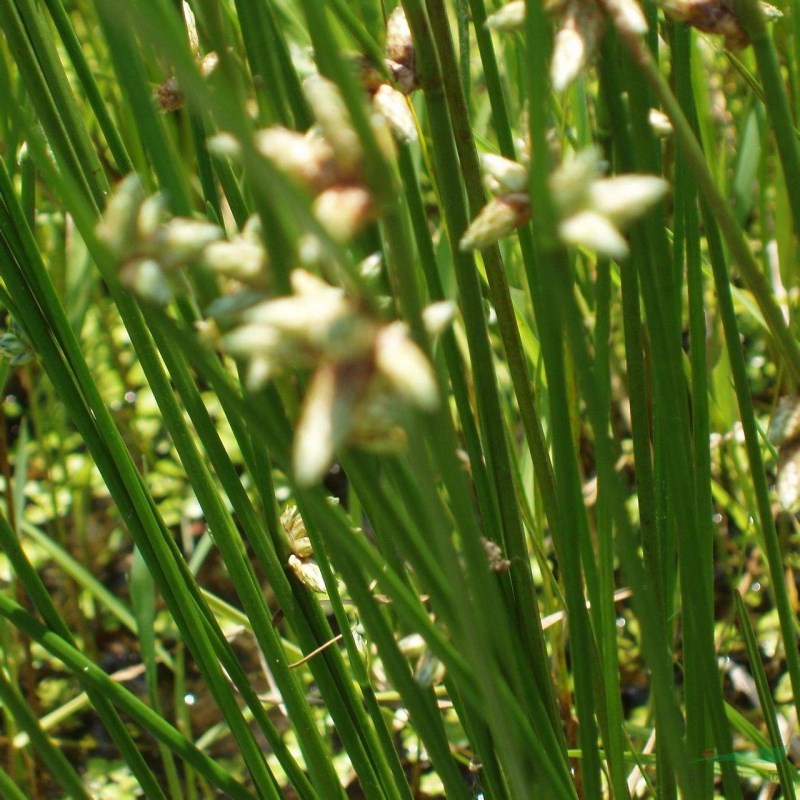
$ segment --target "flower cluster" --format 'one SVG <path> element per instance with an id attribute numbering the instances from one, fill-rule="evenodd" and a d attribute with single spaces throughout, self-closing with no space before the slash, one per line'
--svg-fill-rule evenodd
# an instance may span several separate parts
<path id="1" fill-rule="evenodd" d="M 183 279 L 182 268 L 194 264 L 208 267 L 247 288 L 223 294 L 207 311 L 230 327 L 222 334 L 216 324 L 205 325 L 206 337 L 230 355 L 247 361 L 247 383 L 254 391 L 283 370 L 310 370 L 312 374 L 296 431 L 293 457 L 295 473 L 300 484 L 315 483 L 329 466 L 336 449 L 345 444 L 392 452 L 405 445 L 405 435 L 400 423 L 406 403 L 428 412 L 438 405 L 438 391 L 432 367 L 402 322 L 383 323 L 363 310 L 344 291 L 299 268 L 291 273 L 292 296 L 268 297 L 267 260 L 255 223 L 249 223 L 241 234 L 228 241 L 216 225 L 184 218 L 165 219 L 164 199 L 158 195 L 147 199 L 136 176 L 126 178 L 112 197 L 96 232 L 120 263 L 121 281 L 150 302 L 169 303 Z M 443 303 L 426 308 L 425 321 L 430 333 L 439 332 L 452 318 L 452 305 Z"/>
<path id="2" fill-rule="evenodd" d="M 123 283 L 151 302 L 166 304 L 172 299 L 176 285 L 180 280 L 179 268 L 199 261 L 206 246 L 222 238 L 223 232 L 217 226 L 204 221 L 182 218 L 167 219 L 165 198 L 162 194 L 146 197 L 138 176 L 131 174 L 123 180 L 110 199 L 103 218 L 97 227 L 98 237 L 106 244 L 120 264 L 120 277 Z"/>
<path id="3" fill-rule="evenodd" d="M 253 390 L 287 368 L 313 370 L 295 433 L 293 459 L 295 477 L 302 486 L 312 484 L 320 479 L 333 460 L 335 449 L 347 444 L 379 451 L 393 451 L 405 445 L 405 435 L 399 423 L 406 403 L 425 411 L 433 410 L 438 404 L 438 387 L 428 359 L 410 337 L 407 327 L 401 322 L 382 323 L 360 309 L 344 292 L 303 269 L 296 269 L 291 276 L 293 295 L 260 301 L 239 315 L 238 324 L 220 338 L 219 345 L 230 354 L 248 361 L 248 383 Z"/>
<path id="4" fill-rule="evenodd" d="M 601 37 L 604 23 L 604 12 L 613 17 L 616 23 L 638 33 L 643 33 L 648 29 L 644 17 L 635 0 L 603 0 L 602 4 L 595 0 L 546 0 L 544 7 L 548 14 L 558 20 L 558 29 L 555 37 L 549 75 L 555 92 L 561 92 L 568 88 L 590 61 L 594 54 Z M 510 32 L 522 30 L 525 20 L 525 0 L 514 0 L 501 8 L 487 19 L 487 27 L 500 32 Z"/>
<path id="5" fill-rule="evenodd" d="M 723 36 L 726 49 L 741 50 L 751 42 L 749 36 L 740 23 L 736 13 L 735 0 L 660 0 L 659 4 L 667 14 L 677 20 L 685 22 L 703 32 Z M 760 2 L 761 10 L 767 20 L 771 21 L 782 17 L 782 12 L 771 4 Z"/>
<path id="6" fill-rule="evenodd" d="M 622 231 L 666 195 L 669 185 L 661 177 L 645 175 L 625 175 L 602 178 L 604 166 L 598 150 L 593 146 L 567 160 L 550 177 L 550 191 L 560 217 L 558 232 L 565 244 L 584 246 L 600 254 L 613 258 L 622 258 L 628 255 L 629 249 Z M 531 206 L 527 188 L 527 166 L 491 154 L 483 157 L 483 165 L 489 176 L 489 185 L 498 194 L 480 211 L 459 242 L 462 250 L 482 249 L 492 244 L 526 222 L 530 216 Z"/>
<path id="7" fill-rule="evenodd" d="M 256 141 L 258 150 L 276 166 L 310 191 L 313 197 L 313 212 L 321 224 L 336 241 L 346 242 L 373 219 L 376 211 L 372 194 L 362 179 L 362 165 L 363 153 L 359 139 L 336 88 L 324 78 L 315 76 L 306 80 L 304 87 L 317 120 L 317 126 L 305 134 L 279 127 L 275 127 L 259 132 Z"/>
<path id="8" fill-rule="evenodd" d="M 302 559 L 307 559 L 313 557 L 313 548 L 307 533 L 304 521 L 295 505 L 289 505 L 283 511 L 280 518 L 281 525 L 286 534 L 292 554 L 296 557 Z"/>
<path id="9" fill-rule="evenodd" d="M 316 119 L 316 125 L 304 134 L 277 125 L 256 133 L 255 145 L 260 153 L 312 195 L 312 209 L 316 218 L 334 240 L 343 243 L 347 242 L 375 217 L 376 209 L 373 196 L 363 179 L 363 151 L 360 140 L 335 84 L 315 74 L 304 82 L 304 89 Z M 392 134 L 406 141 L 416 137 L 416 126 L 405 95 L 383 82 L 372 93 L 373 114 L 372 121 L 378 141 L 388 156 L 393 154 Z M 239 146 L 224 134 L 211 140 L 211 148 L 221 154 L 237 157 Z"/>
<path id="10" fill-rule="evenodd" d="M 385 50 L 386 64 L 398 88 L 404 95 L 408 95 L 418 87 L 415 65 L 415 52 L 410 29 L 402 6 L 397 6 L 390 15 L 387 21 L 387 33 Z"/>
<path id="11" fill-rule="evenodd" d="M 298 268 L 291 274 L 291 296 L 270 297 L 267 259 L 257 222 L 250 222 L 241 233 L 228 241 L 217 226 L 190 219 L 168 218 L 163 196 L 147 198 L 136 177 L 130 177 L 114 192 L 97 233 L 118 260 L 122 282 L 148 300 L 166 304 L 185 287 L 184 267 L 197 265 L 210 268 L 236 282 L 206 309 L 213 321 L 202 326 L 206 340 L 247 364 L 247 384 L 254 391 L 282 371 L 307 370 L 310 374 L 294 440 L 293 462 L 295 477 L 301 485 L 319 481 L 338 447 L 348 445 L 383 451 L 398 450 L 406 441 L 400 424 L 407 404 L 428 412 L 438 405 L 438 389 L 431 365 L 402 322 L 383 323 L 360 307 L 359 302 L 310 272 Z M 362 175 L 364 155 L 361 142 L 336 87 L 316 74 L 303 83 L 316 123 L 306 134 L 278 126 L 255 134 L 255 149 L 311 194 L 313 213 L 332 238 L 345 243 L 375 216 L 374 201 Z M 389 19 L 385 63 L 397 88 L 375 76 L 364 82 L 374 112 L 371 120 L 380 146 L 392 156 L 395 138 L 410 139 L 416 136 L 416 125 L 405 96 L 416 88 L 413 45 L 404 15 L 396 10 Z M 431 330 L 448 323 L 453 310 L 449 304 L 438 304 L 425 311 Z M 222 155 L 235 158 L 242 152 L 239 143 L 223 133 L 209 144 Z M 373 258 L 366 260 L 364 273 L 367 278 Z M 294 551 L 295 561 L 304 558 Z"/>
<path id="12" fill-rule="evenodd" d="M 255 144 L 260 153 L 312 195 L 312 213 L 335 242 L 346 243 L 376 216 L 374 197 L 363 178 L 363 148 L 358 134 L 336 86 L 320 75 L 313 75 L 304 81 L 303 88 L 317 123 L 305 133 L 276 126 L 257 132 Z M 387 156 L 393 155 L 393 137 L 401 141 L 411 141 L 417 138 L 416 124 L 406 96 L 417 87 L 414 65 L 414 49 L 403 9 L 397 8 L 390 16 L 387 27 L 386 65 L 398 88 L 383 80 L 376 70 L 364 60 L 358 62 L 362 83 L 368 94 L 373 113 L 371 120 L 377 140 Z M 221 154 L 236 157 L 239 151 L 238 145 L 223 134 L 212 140 L 211 147 Z"/>
<path id="13" fill-rule="evenodd" d="M 586 247 L 610 258 L 625 258 L 629 253 L 628 245 L 622 233 L 626 227 L 639 218 L 666 195 L 670 185 L 663 178 L 651 175 L 622 175 L 603 178 L 604 165 L 598 149 L 591 147 L 564 162 L 550 177 L 550 190 L 560 213 L 559 234 L 564 243 Z"/>
<path id="14" fill-rule="evenodd" d="M 626 32 L 641 35 L 647 31 L 647 23 L 636 0 L 545 0 L 544 8 L 559 23 L 554 42 L 550 73 L 553 90 L 561 93 L 573 82 L 590 61 L 600 40 L 605 16 L 611 17 L 617 27 Z M 703 32 L 724 36 L 726 49 L 737 50 L 746 47 L 750 42 L 748 34 L 741 26 L 735 8 L 735 0 L 658 0 L 658 5 L 672 18 L 685 22 Z M 525 0 L 513 0 L 487 18 L 487 27 L 500 32 L 511 32 L 521 30 L 525 22 Z M 781 11 L 768 3 L 760 2 L 761 10 L 767 20 L 772 21 L 782 16 Z"/>
<path id="15" fill-rule="evenodd" d="M 287 564 L 299 581 L 312 592 L 325 594 L 327 590 L 321 570 L 317 563 L 313 559 L 313 549 L 306 530 L 305 524 L 296 506 L 290 505 L 285 508 L 280 518 L 281 525 L 288 539 L 291 552 L 288 558 Z"/>
<path id="16" fill-rule="evenodd" d="M 175 294 L 185 290 L 181 268 L 194 266 L 203 267 L 258 288 L 266 287 L 267 256 L 258 234 L 258 226 L 255 220 L 250 221 L 240 234 L 228 240 L 220 228 L 206 221 L 178 217 L 168 218 L 164 194 L 146 197 L 139 179 L 133 174 L 122 181 L 110 199 L 103 218 L 97 227 L 97 235 L 106 245 L 120 264 L 120 280 L 129 288 L 148 301 L 163 305 L 169 303 Z"/>
<path id="17" fill-rule="evenodd" d="M 195 56 L 200 72 L 204 77 L 208 77 L 217 67 L 219 63 L 218 53 L 212 51 L 201 57 L 195 18 L 190 6 L 185 1 L 181 4 L 188 37 L 191 50 Z M 185 102 L 184 95 L 176 76 L 168 76 L 154 91 L 153 99 L 157 108 L 164 112 L 171 112 L 183 107 Z"/>

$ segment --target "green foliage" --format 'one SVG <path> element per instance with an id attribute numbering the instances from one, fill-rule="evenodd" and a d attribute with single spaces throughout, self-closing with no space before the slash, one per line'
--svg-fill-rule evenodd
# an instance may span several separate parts
<path id="1" fill-rule="evenodd" d="M 481 1 L 403 0 L 402 11 L 371 0 L 100 1 L 0 0 L 0 114 L 0 304 L 3 310 L 0 435 L 0 700 L 4 740 L 0 787 L 3 797 L 304 798 L 740 797 L 773 781 L 795 797 L 800 679 L 797 579 L 800 557 L 800 351 L 797 321 L 800 154 L 797 101 L 800 14 L 788 4 L 782 19 L 753 0 L 668 0 L 639 7 L 634 0 L 525 0 L 487 9 Z"/>

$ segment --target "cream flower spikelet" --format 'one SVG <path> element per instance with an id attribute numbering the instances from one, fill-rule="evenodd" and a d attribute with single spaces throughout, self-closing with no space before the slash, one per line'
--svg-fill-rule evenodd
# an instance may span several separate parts
<path id="1" fill-rule="evenodd" d="M 566 244 L 586 247 L 602 255 L 617 259 L 626 257 L 630 252 L 622 231 L 666 195 L 669 185 L 662 177 L 648 175 L 625 175 L 603 178 L 604 167 L 598 148 L 590 147 L 566 160 L 550 177 L 549 186 L 559 217 L 558 234 Z M 523 224 L 536 212 L 527 193 L 528 172 L 525 166 L 494 155 L 482 158 L 488 184 L 499 195 L 490 200 L 477 215 L 461 238 L 460 248 L 465 251 L 487 248 Z"/>
<path id="2" fill-rule="evenodd" d="M 629 253 L 629 247 L 621 231 L 644 214 L 667 194 L 670 185 L 661 177 L 649 175 L 626 175 L 602 178 L 603 166 L 599 150 L 593 147 L 580 152 L 556 170 L 550 178 L 551 193 L 560 213 L 559 235 L 565 243 L 589 248 L 599 254 L 618 259 L 626 257 Z"/>
<path id="3" fill-rule="evenodd" d="M 382 452 L 395 451 L 406 442 L 400 423 L 405 405 L 432 412 L 439 404 L 439 392 L 432 366 L 404 323 L 396 321 L 385 324 L 363 311 L 342 289 L 334 287 L 307 271 L 297 269 L 291 274 L 292 295 L 261 301 L 239 315 L 239 324 L 218 340 L 225 351 L 248 362 L 247 382 L 253 391 L 278 374 L 299 368 L 313 371 L 296 425 L 292 456 L 295 477 L 300 485 L 310 485 L 321 479 L 334 457 L 337 449 L 348 444 Z M 453 313 L 448 304 L 437 304 L 427 315 L 431 327 L 441 330 Z"/>

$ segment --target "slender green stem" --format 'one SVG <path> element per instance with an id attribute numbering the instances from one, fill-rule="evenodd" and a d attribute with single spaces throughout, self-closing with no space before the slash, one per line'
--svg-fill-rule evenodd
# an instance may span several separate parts
<path id="1" fill-rule="evenodd" d="M 243 556 L 244 548 L 230 515 L 224 510 L 221 500 L 195 444 L 195 438 L 184 423 L 181 411 L 163 374 L 151 368 L 148 373 L 150 385 L 157 396 L 167 428 L 187 471 L 193 478 L 193 487 L 206 518 L 215 534 L 215 539 L 249 619 L 253 622 L 255 635 L 265 655 L 269 658 L 270 668 L 291 716 L 313 782 L 320 793 L 333 798 L 340 792 L 339 780 L 325 755 L 324 745 L 300 689 L 291 673 L 279 639 L 271 623 L 271 615 L 250 564 Z M 169 342 L 157 330 L 153 330 L 156 344 L 174 381 L 181 381 L 182 395 L 186 396 L 195 388 L 187 372 L 182 366 Z M 264 731 L 273 750 L 281 756 L 283 766 L 299 790 L 311 795 L 312 790 L 272 724 Z"/>
<path id="2" fill-rule="evenodd" d="M 783 561 L 773 514 L 759 441 L 759 435 L 752 403 L 745 361 L 739 343 L 739 335 L 730 287 L 730 278 L 718 231 L 713 222 L 711 210 L 705 205 L 701 205 L 710 255 L 713 270 L 720 315 L 722 319 L 743 431 L 751 478 L 756 497 L 763 545 L 771 578 L 770 584 L 779 619 L 795 706 L 800 713 L 800 656 L 797 645 L 800 639 L 783 572 Z"/>
<path id="3" fill-rule="evenodd" d="M 778 724 L 772 696 L 760 655 L 760 649 L 753 629 L 750 622 L 744 600 L 738 591 L 734 591 L 734 601 L 737 615 L 750 662 L 752 675 L 754 679 L 770 741 L 772 745 L 783 794 L 792 800 L 795 798 L 796 770 L 789 761 Z"/>
<path id="4" fill-rule="evenodd" d="M 3 0 L 0 4 L 0 26 L 5 34 L 5 39 L 25 81 L 25 85 L 39 121 L 48 134 L 48 141 L 55 157 L 64 170 L 69 173 L 88 195 L 93 197 L 95 203 L 99 205 L 101 195 L 94 193 L 87 182 L 82 161 L 72 137 L 65 118 L 61 113 L 36 52 L 29 38 L 17 9 L 7 0 Z M 15 107 L 12 113 L 19 114 L 19 108 Z M 70 105 L 69 99 L 65 104 Z"/>
<path id="5" fill-rule="evenodd" d="M 469 387 L 466 380 L 463 360 L 459 352 L 454 332 L 449 328 L 442 336 L 442 347 L 450 381 L 458 411 L 458 416 L 465 445 L 470 461 L 470 469 L 475 488 L 480 512 L 485 519 L 484 528 L 494 529 L 499 523 L 496 498 L 489 478 L 478 431 L 471 408 Z M 419 257 L 425 276 L 431 300 L 440 301 L 446 299 L 440 276 L 436 268 L 436 258 L 432 238 L 425 215 L 417 177 L 409 148 L 401 145 L 399 155 L 399 169 L 402 178 Z"/>
<path id="6" fill-rule="evenodd" d="M 620 31 L 620 37 L 662 104 L 674 127 L 676 142 L 683 152 L 688 166 L 697 181 L 698 187 L 711 213 L 714 217 L 743 278 L 754 297 L 769 329 L 786 361 L 786 365 L 796 379 L 800 381 L 800 344 L 790 332 L 783 318 L 781 311 L 736 219 L 731 206 L 718 189 L 702 151 L 678 102 L 670 90 L 648 50 L 637 37 Z"/>
<path id="7" fill-rule="evenodd" d="M 75 32 L 61 0 L 46 0 L 47 7 L 85 93 L 115 161 L 116 168 L 122 175 L 133 171 L 132 163 L 121 135 L 109 112 L 109 107 L 100 90 L 94 77 L 80 41 Z"/>
<path id="8" fill-rule="evenodd" d="M 98 2 L 96 6 L 99 20 L 109 44 L 109 52 L 124 95 L 135 115 L 143 146 L 158 177 L 161 187 L 167 194 L 170 206 L 175 214 L 188 215 L 192 207 L 189 189 L 185 174 L 180 168 L 181 162 L 173 142 L 167 135 L 163 118 L 156 112 L 149 89 L 141 50 L 130 33 L 128 12 L 121 14 L 116 11 L 113 4 Z"/>
<path id="9" fill-rule="evenodd" d="M 558 510 L 554 498 L 553 478 L 541 424 L 536 408 L 530 379 L 503 264 L 497 246 L 483 250 L 482 255 L 523 425 L 548 519 L 556 537 L 560 536 Z M 492 471 L 496 478 L 496 491 L 499 499 L 507 552 L 513 564 L 511 574 L 523 638 L 528 649 L 528 657 L 537 671 L 540 690 L 550 686 L 546 673 L 538 673 L 546 660 L 538 613 L 530 614 L 529 609 L 537 609 L 527 550 L 512 485 L 506 478 L 506 462 L 511 454 L 500 451 L 495 457 L 497 461 Z M 468 110 L 463 81 L 459 81 L 452 39 L 447 34 L 447 16 L 443 3 L 438 0 L 429 0 L 428 7 L 432 29 L 436 32 L 438 51 L 442 64 L 442 77 L 455 142 L 467 192 L 470 214 L 475 216 L 486 202 L 476 149 L 471 135 Z M 555 725 L 556 711 L 554 702 L 551 706 L 551 718 Z"/>
<path id="10" fill-rule="evenodd" d="M 679 156 L 676 167 L 676 185 L 681 186 L 680 205 L 676 194 L 676 216 L 681 215 L 684 225 L 689 313 L 692 402 L 693 456 L 695 471 L 697 514 L 699 527 L 694 555 L 703 561 L 703 572 L 708 576 L 713 575 L 713 533 L 711 525 L 712 504 L 711 489 L 710 421 L 709 417 L 706 343 L 706 323 L 704 303 L 704 285 L 701 267 L 701 234 L 695 182 L 683 159 Z M 681 67 L 676 70 L 677 96 L 696 132 L 697 126 L 691 83 L 691 41 L 689 28 L 675 25 L 673 29 L 673 60 Z M 687 721 L 687 742 L 691 752 L 702 751 L 705 746 L 707 726 L 703 706 L 704 689 L 700 681 L 687 681 L 686 697 Z M 712 778 L 712 771 L 708 762 L 698 761 L 697 768 L 708 792 Z M 706 604 L 709 609 L 713 608 L 712 581 L 707 581 L 702 588 L 707 589 Z M 693 586 L 692 595 L 699 589 Z M 685 594 L 684 603 L 689 600 Z"/>
<path id="11" fill-rule="evenodd" d="M 764 15 L 757 0 L 736 0 L 735 5 L 737 18 L 749 35 L 756 59 L 761 80 L 765 103 L 777 144 L 787 186 L 800 186 L 800 146 L 795 129 L 782 74 L 773 40 L 768 31 Z M 789 191 L 788 196 L 794 222 L 795 235 L 800 237 L 800 195 L 795 191 Z M 792 16 L 796 15 L 796 9 L 792 9 Z"/>
<path id="12" fill-rule="evenodd" d="M 701 682 L 716 747 L 727 753 L 732 747 L 731 732 L 725 716 L 713 634 L 713 611 L 708 592 L 694 593 L 693 588 L 712 578 L 707 570 L 708 559 L 695 557 L 694 549 L 701 540 L 701 530 L 696 495 L 695 463 L 691 451 L 691 432 L 686 395 L 687 390 L 682 361 L 681 326 L 676 295 L 678 286 L 670 260 L 666 231 L 652 212 L 645 219 L 642 226 L 652 248 L 654 259 L 644 264 L 645 269 L 640 278 L 653 348 L 654 406 L 656 441 L 664 459 L 665 481 L 669 491 L 667 511 L 676 527 L 683 630 L 684 666 L 688 682 Z M 648 116 L 652 102 L 647 85 L 637 81 L 630 71 L 627 86 L 630 99 L 633 138 L 637 170 L 655 172 L 661 169 L 660 149 L 649 125 Z M 721 766 L 726 793 L 737 798 L 742 794 L 734 764 L 724 761 Z M 695 792 L 701 791 L 697 774 L 692 777 Z"/>

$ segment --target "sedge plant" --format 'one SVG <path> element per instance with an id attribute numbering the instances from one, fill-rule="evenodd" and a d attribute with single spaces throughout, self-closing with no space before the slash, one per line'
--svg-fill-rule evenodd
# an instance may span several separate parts
<path id="1" fill-rule="evenodd" d="M 4 310 L 1 475 L 0 703 L 4 732 L 0 777 L 3 797 L 314 798 L 744 797 L 756 787 L 796 796 L 800 675 L 797 572 L 800 543 L 800 348 L 797 343 L 800 17 L 795 7 L 742 0 L 514 0 L 503 5 L 474 0 L 188 2 L 0 0 L 0 301 Z M 69 742 L 83 729 L 89 744 L 77 752 Z"/>

